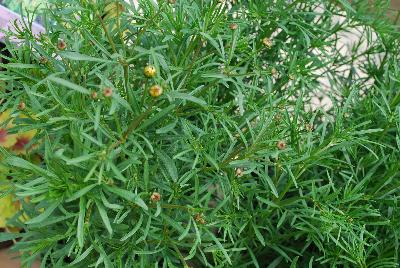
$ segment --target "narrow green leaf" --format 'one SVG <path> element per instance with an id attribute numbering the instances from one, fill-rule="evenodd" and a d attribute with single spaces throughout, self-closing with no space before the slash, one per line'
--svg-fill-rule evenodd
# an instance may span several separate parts
<path id="1" fill-rule="evenodd" d="M 120 241 L 124 241 L 128 239 L 132 236 L 138 231 L 142 224 L 143 220 L 143 214 L 141 214 L 139 220 L 133 229 L 128 233 L 120 239 Z"/>
<path id="2" fill-rule="evenodd" d="M 70 197 L 67 200 L 66 198 L 66 202 L 70 202 L 79 198 L 84 195 L 91 190 L 97 186 L 96 184 L 94 185 L 89 185 L 83 188 L 76 192 Z"/>
<path id="3" fill-rule="evenodd" d="M 58 201 L 53 203 L 52 203 L 47 209 L 38 216 L 31 219 L 27 221 L 26 220 L 26 224 L 36 224 L 41 222 L 48 218 L 52 213 L 58 206 L 61 203 Z"/>
<path id="4" fill-rule="evenodd" d="M 151 214 L 148 218 L 148 221 L 144 230 L 143 231 L 143 235 L 137 240 L 136 240 L 135 244 L 139 244 L 140 242 L 145 241 L 149 233 L 152 219 L 152 218 Z"/>
<path id="5" fill-rule="evenodd" d="M 292 261 L 292 262 L 290 266 L 290 268 L 296 268 L 297 266 L 297 262 L 299 258 L 299 256 L 296 256 Z"/>
<path id="6" fill-rule="evenodd" d="M 93 250 L 94 246 L 92 245 L 84 251 L 81 255 L 72 262 L 69 264 L 67 265 L 69 266 L 73 266 L 85 259 L 90 253 Z"/>
<path id="7" fill-rule="evenodd" d="M 84 244 L 84 224 L 86 212 L 86 201 L 84 197 L 82 197 L 80 198 L 79 207 L 79 212 L 77 230 L 77 234 L 78 244 L 80 248 L 83 248 Z"/>
<path id="8" fill-rule="evenodd" d="M 54 174 L 47 170 L 43 169 L 42 168 L 27 161 L 21 158 L 17 157 L 9 157 L 2 161 L 12 166 L 21 168 L 25 170 L 31 170 L 40 174 L 43 176 L 48 177 L 56 177 Z"/>
<path id="9" fill-rule="evenodd" d="M 98 244 L 94 245 L 94 248 L 99 252 L 102 259 L 103 264 L 104 262 L 104 267 L 106 268 L 110 268 L 114 267 L 109 257 L 106 253 L 104 249 L 101 245 L 102 244 Z"/>
<path id="10" fill-rule="evenodd" d="M 170 217 L 165 214 L 162 214 L 161 216 L 163 219 L 164 220 L 172 227 L 180 233 L 184 233 L 185 231 L 185 230 L 180 224 Z"/>
<path id="11" fill-rule="evenodd" d="M 112 96 L 115 101 L 128 110 L 132 112 L 132 109 L 128 102 L 122 97 L 118 94 L 113 94 Z"/>
<path id="12" fill-rule="evenodd" d="M 149 182 L 149 164 L 147 158 L 144 163 L 143 170 L 143 178 L 145 190 L 146 191 L 148 190 Z"/>
<path id="13" fill-rule="evenodd" d="M 264 203 L 273 207 L 279 208 L 279 205 L 276 204 L 271 201 L 261 197 L 257 196 L 256 199 L 262 202 L 263 203 Z"/>
<path id="14" fill-rule="evenodd" d="M 173 98 L 181 99 L 185 100 L 198 104 L 202 106 L 206 106 L 208 104 L 203 100 L 193 96 L 186 93 L 176 92 L 170 92 L 168 95 Z"/>
<path id="15" fill-rule="evenodd" d="M 152 117 L 144 121 L 137 129 L 137 131 L 144 129 L 150 125 L 152 125 L 159 120 L 170 113 L 175 107 L 175 104 L 171 104 L 171 105 L 165 108 Z"/>
<path id="16" fill-rule="evenodd" d="M 7 64 L 0 64 L 3 68 L 8 68 L 25 69 L 29 69 L 40 68 L 40 66 L 35 64 L 31 64 L 17 63 L 9 63 Z"/>
<path id="17" fill-rule="evenodd" d="M 207 229 L 205 229 L 205 230 L 211 238 L 216 244 L 219 249 L 223 254 L 226 260 L 227 260 L 230 265 L 232 265 L 232 262 L 226 250 L 220 242 L 215 236 L 213 233 L 212 233 Z"/>
<path id="18" fill-rule="evenodd" d="M 50 81 L 60 85 L 66 87 L 84 94 L 90 94 L 90 91 L 87 89 L 79 85 L 73 83 L 64 79 L 57 77 L 53 76 L 49 76 L 47 79 Z"/>
<path id="19" fill-rule="evenodd" d="M 176 182 L 178 179 L 178 172 L 174 162 L 168 155 L 161 151 L 158 151 L 157 154 L 158 156 L 165 168 L 168 172 L 172 180 Z"/>
<path id="20" fill-rule="evenodd" d="M 128 180 L 122 175 L 122 174 L 119 170 L 112 162 L 108 162 L 108 164 L 118 180 L 125 182 Z"/>
<path id="21" fill-rule="evenodd" d="M 100 62 L 113 63 L 112 61 L 105 59 L 101 58 L 97 58 L 82 54 L 81 54 L 77 52 L 72 52 L 67 51 L 63 52 L 59 52 L 60 56 L 71 60 L 81 61 L 85 61 Z"/>
<path id="22" fill-rule="evenodd" d="M 255 234 L 257 238 L 261 243 L 264 247 L 266 245 L 265 242 L 264 238 L 260 231 L 258 229 L 256 225 L 254 224 L 252 224 Z"/>
<path id="23" fill-rule="evenodd" d="M 97 201 L 95 201 L 98 208 L 99 213 L 101 217 L 106 228 L 110 235 L 112 235 L 113 231 L 111 225 L 106 211 L 102 203 L 101 203 L 96 200 Z"/>
<path id="24" fill-rule="evenodd" d="M 259 264 L 256 257 L 250 247 L 247 248 L 247 249 L 250 255 L 253 262 L 255 268 L 259 268 Z"/>
<path id="25" fill-rule="evenodd" d="M 101 105 L 97 105 L 95 109 L 95 115 L 94 119 L 95 117 L 94 124 L 94 130 L 97 130 L 99 127 L 100 123 L 101 111 L 102 107 Z"/>
<path id="26" fill-rule="evenodd" d="M 213 38 L 207 33 L 203 32 L 199 33 L 206 39 L 210 42 L 210 43 L 218 52 L 222 57 L 223 55 L 223 53 L 222 53 L 218 44 L 217 41 Z"/>
<path id="27" fill-rule="evenodd" d="M 157 135 L 158 134 L 161 134 L 168 133 L 168 132 L 173 130 L 175 128 L 178 121 L 177 120 L 172 123 L 156 130 Z"/>
<path id="28" fill-rule="evenodd" d="M 0 242 L 11 241 L 11 240 L 19 238 L 24 236 L 26 234 L 22 233 L 12 233 L 4 232 L 0 232 Z"/>
<path id="29" fill-rule="evenodd" d="M 66 159 L 66 164 L 68 165 L 72 165 L 80 163 L 86 161 L 90 159 L 92 159 L 95 154 L 91 153 L 93 154 L 82 155 L 78 157 L 70 159 Z"/>
<path id="30" fill-rule="evenodd" d="M 349 1 L 345 0 L 338 0 L 339 3 L 343 5 L 343 6 L 347 11 L 352 13 L 356 13 L 356 12 Z"/>
<path id="31" fill-rule="evenodd" d="M 217 162 L 214 158 L 209 155 L 209 154 L 206 153 L 204 154 L 207 159 L 211 165 L 215 167 L 216 170 L 219 170 L 220 169 L 218 164 L 217 163 Z"/>
<path id="32" fill-rule="evenodd" d="M 136 204 L 141 207 L 145 210 L 149 209 L 148 208 L 144 201 L 137 195 L 127 190 L 114 187 L 106 186 L 105 184 L 104 188 L 108 191 L 115 194 L 128 201 L 134 202 Z"/>
<path id="33" fill-rule="evenodd" d="M 101 191 L 100 194 L 101 199 L 105 207 L 115 210 L 119 210 L 123 208 L 123 206 L 122 205 L 114 204 L 110 203 L 106 198 L 104 195 L 103 191 Z"/>
<path id="34" fill-rule="evenodd" d="M 187 236 L 190 230 L 191 224 L 191 218 L 190 218 L 188 223 L 184 231 L 185 232 L 182 232 L 178 239 L 180 241 Z"/>
<path id="35" fill-rule="evenodd" d="M 282 215 L 277 224 L 277 228 L 279 229 L 280 227 L 284 222 L 286 218 L 288 211 L 285 211 Z"/>
<path id="36" fill-rule="evenodd" d="M 264 172 L 261 174 L 259 174 L 267 183 L 274 196 L 278 198 L 279 196 L 279 195 L 275 186 L 272 180 L 268 174 L 266 173 L 268 172 Z"/>

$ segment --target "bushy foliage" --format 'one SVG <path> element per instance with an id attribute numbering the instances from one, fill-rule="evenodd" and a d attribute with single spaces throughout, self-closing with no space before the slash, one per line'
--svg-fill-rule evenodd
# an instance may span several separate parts
<path id="1" fill-rule="evenodd" d="M 11 190 L 24 208 L 10 220 L 10 224 L 25 231 L 18 234 L 2 234 L 2 240 L 21 237 L 14 248 L 23 252 L 22 259 L 28 264 L 39 257 L 44 266 L 168 267 L 394 267 L 398 265 L 399 207 L 400 109 L 399 32 L 396 26 L 385 19 L 386 3 L 366 1 L 284 1 L 248 0 L 226 1 L 194 0 L 160 1 L 141 0 L 138 9 L 132 1 L 53 0 L 44 11 L 47 32 L 38 37 L 25 30 L 17 30 L 18 44 L 6 42 L 12 56 L 0 74 L 6 85 L 0 96 L 1 104 L 0 112 L 10 111 L 14 126 L 8 129 L 9 135 L 37 130 L 20 155 L 11 148 L 1 148 L 2 168 L 7 170 Z M 343 43 L 343 36 L 350 34 L 355 39 L 349 44 Z"/>

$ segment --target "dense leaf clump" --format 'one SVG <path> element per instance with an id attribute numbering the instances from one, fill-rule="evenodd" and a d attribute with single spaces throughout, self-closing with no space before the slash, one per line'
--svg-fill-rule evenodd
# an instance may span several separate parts
<path id="1" fill-rule="evenodd" d="M 1 112 L 11 112 L 14 126 L 8 129 L 9 134 L 38 130 L 25 145 L 23 153 L 17 153 L 9 148 L 0 148 L 2 168 L 7 170 L 8 183 L 23 209 L 8 222 L 24 231 L 18 234 L 2 234 L 2 240 L 21 237 L 14 248 L 23 252 L 22 259 L 29 264 L 37 257 L 47 267 L 86 267 L 91 266 L 120 267 L 290 267 L 397 267 L 400 209 L 398 204 L 400 171 L 400 108 L 399 32 L 397 27 L 385 18 L 386 4 L 382 2 L 360 1 L 286 1 L 247 0 L 215 1 L 209 0 L 141 1 L 137 7 L 133 2 L 92 0 L 52 0 L 43 11 L 46 33 L 36 37 L 20 27 L 6 45 L 11 55 L 0 76 L 6 84 L 0 94 Z"/>

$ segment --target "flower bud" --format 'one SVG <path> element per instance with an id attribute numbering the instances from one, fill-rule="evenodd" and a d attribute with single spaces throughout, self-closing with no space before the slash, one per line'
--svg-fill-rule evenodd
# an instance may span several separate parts
<path id="1" fill-rule="evenodd" d="M 107 151 L 106 150 L 102 150 L 99 154 L 99 158 L 102 160 L 105 160 L 107 157 Z"/>
<path id="2" fill-rule="evenodd" d="M 103 90 L 103 95 L 108 98 L 112 96 L 113 92 L 114 91 L 110 88 L 108 87 Z"/>
<path id="3" fill-rule="evenodd" d="M 163 91 L 162 87 L 158 85 L 153 85 L 149 90 L 149 94 L 153 97 L 160 97 L 158 96 L 162 95 Z"/>
<path id="4" fill-rule="evenodd" d="M 98 93 L 96 91 L 92 91 L 91 96 L 92 99 L 97 99 L 98 97 Z"/>
<path id="5" fill-rule="evenodd" d="M 235 23 L 233 23 L 229 25 L 229 28 L 232 30 L 236 30 L 238 27 L 239 26 Z"/>
<path id="6" fill-rule="evenodd" d="M 153 192 L 150 198 L 152 202 L 157 203 L 155 202 L 159 202 L 161 199 L 161 194 L 157 192 Z"/>
<path id="7" fill-rule="evenodd" d="M 281 140 L 279 141 L 278 141 L 276 145 L 279 150 L 284 150 L 286 148 L 286 144 L 285 141 Z"/>
<path id="8" fill-rule="evenodd" d="M 243 169 L 241 168 L 236 168 L 235 173 L 236 176 L 238 177 L 242 177 L 243 175 Z"/>
<path id="9" fill-rule="evenodd" d="M 20 110 L 24 110 L 26 108 L 26 104 L 22 101 L 20 101 L 20 103 L 18 105 L 18 109 Z"/>
<path id="10" fill-rule="evenodd" d="M 305 129 L 309 132 L 312 132 L 314 129 L 313 125 L 308 123 L 308 124 L 305 125 Z"/>
<path id="11" fill-rule="evenodd" d="M 206 222 L 202 214 L 198 213 L 197 213 L 194 218 L 196 222 L 197 222 L 203 225 L 207 223 Z"/>
<path id="12" fill-rule="evenodd" d="M 274 67 L 271 69 L 271 74 L 272 76 L 276 76 L 278 73 L 277 69 Z"/>
<path id="13" fill-rule="evenodd" d="M 276 115 L 275 113 L 274 120 L 277 124 L 278 123 L 282 120 L 282 116 L 281 113 L 277 113 Z"/>
<path id="14" fill-rule="evenodd" d="M 59 39 L 58 41 L 57 48 L 60 50 L 65 50 L 66 46 L 66 42 L 62 39 Z"/>
<path id="15" fill-rule="evenodd" d="M 156 70 L 154 66 L 150 65 L 149 65 L 145 67 L 144 70 L 144 75 L 148 78 L 152 78 L 156 76 Z"/>
<path id="16" fill-rule="evenodd" d="M 262 42 L 264 45 L 265 46 L 268 48 L 271 48 L 273 44 L 271 40 L 267 37 L 265 37 L 262 41 Z"/>
<path id="17" fill-rule="evenodd" d="M 47 64 L 48 63 L 48 59 L 46 57 L 42 56 L 41 58 L 40 56 L 39 62 L 42 64 Z"/>

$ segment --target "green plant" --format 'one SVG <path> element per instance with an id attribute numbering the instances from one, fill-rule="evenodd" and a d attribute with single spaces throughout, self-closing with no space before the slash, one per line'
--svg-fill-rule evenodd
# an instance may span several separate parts
<path id="1" fill-rule="evenodd" d="M 24 41 L 19 45 L 6 43 L 12 57 L 0 76 L 7 84 L 0 96 L 2 104 L 0 112 L 11 111 L 15 115 L 22 114 L 7 131 L 11 134 L 37 129 L 36 135 L 25 146 L 26 153 L 16 156 L 12 149 L 0 148 L 3 168 L 9 169 L 10 185 L 24 209 L 8 222 L 25 231 L 18 234 L 1 234 L 2 240 L 22 238 L 13 248 L 20 251 L 25 264 L 39 257 L 44 266 L 167 267 L 285 267 L 398 267 L 399 210 L 397 202 L 399 194 L 400 103 L 399 29 L 384 18 L 387 2 L 353 1 L 292 1 L 240 0 L 227 2 L 210 0 L 140 1 L 140 10 L 136 9 L 133 2 L 76 0 L 61 1 L 53 0 L 44 12 L 47 33 L 35 38 L 29 31 L 20 30 L 15 35 Z M 346 53 L 343 48 L 343 35 L 352 31 L 356 39 Z M 330 106 L 311 105 L 320 95 L 330 100 Z"/>

